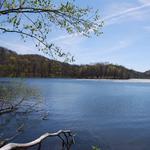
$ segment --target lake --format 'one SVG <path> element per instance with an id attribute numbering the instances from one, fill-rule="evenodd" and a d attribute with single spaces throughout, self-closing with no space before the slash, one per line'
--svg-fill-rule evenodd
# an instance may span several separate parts
<path id="1" fill-rule="evenodd" d="M 136 80 L 131 81 L 125 80 L 96 80 L 62 79 L 35 79 L 29 78 L 22 81 L 28 86 L 37 89 L 41 96 L 42 100 L 39 108 L 49 113 L 47 120 L 41 120 L 41 114 L 37 111 L 36 111 L 28 115 L 24 114 L 13 114 L 8 123 L 2 123 L 3 119 L 7 119 L 8 115 L 2 116 L 1 120 L 0 132 L 4 134 L 6 137 L 12 135 L 15 130 L 15 126 L 21 122 L 25 123 L 25 128 L 23 133 L 14 140 L 14 142 L 27 142 L 34 139 L 42 134 L 46 132 L 54 132 L 60 129 L 70 129 L 76 134 L 75 138 L 76 144 L 72 148 L 77 150 L 91 150 L 92 145 L 98 146 L 103 150 L 148 150 L 150 147 L 150 82 L 145 80 L 145 82 Z M 49 138 L 45 145 L 43 146 L 45 150 L 50 149 L 50 145 L 53 150 L 57 148 L 59 142 L 55 139 Z M 9 82 L 12 84 L 12 80 L 17 81 L 21 79 L 0 78 L 0 83 L 5 84 Z M 36 98 L 31 100 L 36 102 Z"/>

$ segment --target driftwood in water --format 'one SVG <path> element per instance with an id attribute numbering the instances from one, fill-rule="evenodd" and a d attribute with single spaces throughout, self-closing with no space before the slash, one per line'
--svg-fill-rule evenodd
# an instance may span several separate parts
<path id="1" fill-rule="evenodd" d="M 27 149 L 36 145 L 40 145 L 38 146 L 38 150 L 42 149 L 41 148 L 41 144 L 43 140 L 49 137 L 57 137 L 61 140 L 62 144 L 62 148 L 63 150 L 67 149 L 65 150 L 70 150 L 72 144 L 74 144 L 74 137 L 71 131 L 69 130 L 59 130 L 58 132 L 52 133 L 46 133 L 41 136 L 35 140 L 31 142 L 27 143 L 10 143 L 0 148 L 0 150 L 23 150 Z"/>

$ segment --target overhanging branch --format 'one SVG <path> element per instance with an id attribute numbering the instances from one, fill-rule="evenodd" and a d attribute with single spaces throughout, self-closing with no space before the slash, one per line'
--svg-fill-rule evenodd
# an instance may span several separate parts
<path id="1" fill-rule="evenodd" d="M 23 7 L 18 7 L 20 8 L 15 8 L 3 10 L 0 11 L 0 14 L 5 15 L 5 14 L 16 13 L 33 13 L 46 12 L 50 12 L 55 13 L 59 11 L 57 10 L 51 9 L 37 8 Z"/>

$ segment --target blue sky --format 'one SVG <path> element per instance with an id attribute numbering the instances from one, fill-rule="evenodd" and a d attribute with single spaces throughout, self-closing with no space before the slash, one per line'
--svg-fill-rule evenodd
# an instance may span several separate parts
<path id="1" fill-rule="evenodd" d="M 102 30 L 104 33 L 98 37 L 94 36 L 87 38 L 80 35 L 68 35 L 64 32 L 56 29 L 50 34 L 48 40 L 53 41 L 59 46 L 60 46 L 67 51 L 71 52 L 75 57 L 76 61 L 74 62 L 77 64 L 87 64 L 101 62 L 108 62 L 116 64 L 123 65 L 129 68 L 141 71 L 150 70 L 150 9 L 150 0 L 124 0 L 126 1 L 118 0 L 76 0 L 75 3 L 81 6 L 89 6 L 95 9 L 99 9 L 101 17 L 101 19 L 105 21 L 105 24 Z M 0 35 L 0 45 L 14 50 L 20 54 L 32 54 L 30 53 L 42 54 L 42 52 L 38 52 L 34 46 L 31 40 L 29 40 L 25 43 L 21 40 L 19 36 L 10 34 L 6 34 L 4 35 Z"/>

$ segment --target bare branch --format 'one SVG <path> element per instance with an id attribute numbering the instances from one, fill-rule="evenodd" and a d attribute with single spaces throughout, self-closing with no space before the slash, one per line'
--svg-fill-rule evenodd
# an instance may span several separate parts
<path id="1" fill-rule="evenodd" d="M 18 103 L 13 105 L 13 104 L 10 103 L 10 106 L 9 106 L 5 108 L 1 108 L 0 111 L 0 115 L 12 112 L 18 109 L 18 106 L 26 99 L 22 98 Z"/>
<path id="2" fill-rule="evenodd" d="M 29 148 L 36 145 L 41 144 L 41 142 L 45 139 L 49 137 L 58 137 L 63 141 L 61 142 L 65 142 L 66 148 L 68 150 L 70 149 L 70 144 L 74 144 L 73 141 L 74 141 L 74 137 L 71 132 L 70 130 L 59 130 L 58 132 L 52 133 L 46 133 L 41 136 L 35 140 L 31 142 L 27 143 L 20 143 L 22 144 L 16 143 L 10 143 L 6 145 L 1 148 L 0 149 L 1 150 L 10 150 L 20 148 Z M 61 136 L 61 135 L 65 135 L 65 136 L 67 140 L 67 141 L 66 143 L 65 141 Z"/>
<path id="3" fill-rule="evenodd" d="M 0 14 L 4 14 L 2 15 L 6 14 L 17 13 L 33 13 L 48 12 L 57 13 L 59 10 L 50 9 L 38 8 L 22 7 L 20 8 L 21 7 L 17 8 L 2 10 L 1 9 Z"/>

